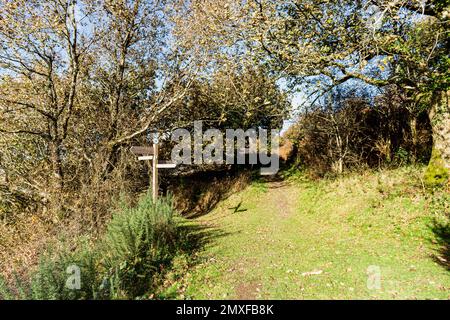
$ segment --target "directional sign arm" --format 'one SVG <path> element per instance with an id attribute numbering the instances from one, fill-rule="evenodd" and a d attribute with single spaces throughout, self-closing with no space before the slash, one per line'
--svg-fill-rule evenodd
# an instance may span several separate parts
<path id="1" fill-rule="evenodd" d="M 133 146 L 135 147 L 131 147 L 130 151 L 134 154 L 138 156 L 153 156 L 155 152 L 153 147 L 147 147 Z"/>
<path id="2" fill-rule="evenodd" d="M 168 163 L 170 162 L 164 163 L 165 162 L 161 162 L 157 164 L 157 168 L 160 169 L 175 169 L 177 166 L 177 164 L 173 163 Z"/>
<path id="3" fill-rule="evenodd" d="M 142 156 L 137 158 L 139 159 L 137 160 L 142 161 L 150 161 L 154 159 L 154 156 Z"/>

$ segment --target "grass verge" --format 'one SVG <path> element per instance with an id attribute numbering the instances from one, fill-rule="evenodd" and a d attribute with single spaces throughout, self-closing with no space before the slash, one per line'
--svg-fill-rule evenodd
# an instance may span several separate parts
<path id="1" fill-rule="evenodd" d="M 222 231 L 224 235 L 211 242 L 198 258 L 202 261 L 193 268 L 182 272 L 184 276 L 167 289 L 176 298 L 200 299 L 450 299 L 450 275 L 448 270 L 449 193 L 445 190 L 427 190 L 421 180 L 425 167 L 410 167 L 393 170 L 352 174 L 335 179 L 312 181 L 300 174 L 291 176 L 289 180 L 267 182 L 259 181 L 218 205 L 211 214 L 197 219 L 196 223 Z"/>

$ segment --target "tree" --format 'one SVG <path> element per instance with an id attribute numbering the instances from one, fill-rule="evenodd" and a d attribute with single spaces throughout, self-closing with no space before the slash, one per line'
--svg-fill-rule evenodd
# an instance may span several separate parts
<path id="1" fill-rule="evenodd" d="M 354 79 L 364 83 L 380 87 L 392 84 L 409 91 L 409 99 L 418 107 L 425 105 L 433 125 L 434 149 L 428 175 L 447 179 L 450 165 L 448 92 L 449 88 L 449 62 L 448 57 L 449 47 L 448 26 L 449 0 L 427 2 L 417 1 L 374 1 L 370 0 L 352 1 L 326 0 L 322 1 L 304 0 L 287 1 L 261 0 L 238 2 L 223 0 L 215 5 L 210 1 L 201 9 L 198 1 L 189 1 L 192 15 L 189 20 L 197 21 L 193 25 L 201 25 L 202 38 L 207 35 L 208 40 L 203 44 L 206 52 L 234 52 L 232 48 L 238 48 L 250 56 L 257 63 L 265 66 L 280 77 L 288 80 L 291 88 L 311 80 L 316 84 L 319 78 L 330 89 Z"/>
<path id="2" fill-rule="evenodd" d="M 0 159 L 0 192 L 5 203 L 22 202 L 42 204 L 58 214 L 79 211 L 88 211 L 87 206 L 102 210 L 97 197 L 89 204 L 88 199 L 92 189 L 109 194 L 108 185 L 116 185 L 117 193 L 130 179 L 131 172 L 139 175 L 139 170 L 131 170 L 129 147 L 131 143 L 143 143 L 149 131 L 166 131 L 196 120 L 208 119 L 221 126 L 271 126 L 280 123 L 286 104 L 273 78 L 258 68 L 247 64 L 243 65 L 194 54 L 195 47 L 185 46 L 183 39 L 195 36 L 191 31 L 178 29 L 174 32 L 171 22 L 176 21 L 178 0 L 129 0 L 125 1 L 49 0 L 16 1 L 1 0 L 0 7 L 0 143 L 3 153 Z"/>
<path id="3" fill-rule="evenodd" d="M 409 98 L 416 110 L 424 106 L 428 110 L 433 129 L 434 144 L 432 157 L 427 174 L 427 180 L 447 181 L 450 164 L 450 149 L 449 72 L 448 1 L 434 1 L 424 3 L 420 1 L 326 1 L 319 2 L 301 1 L 254 1 L 249 10 L 254 12 L 256 29 L 255 34 L 262 53 L 269 57 L 271 66 L 283 71 L 287 76 L 296 79 L 316 75 L 323 75 L 329 77 L 333 87 L 352 79 L 358 79 L 366 83 L 377 86 L 384 86 L 394 84 L 408 92 Z"/>
<path id="4" fill-rule="evenodd" d="M 64 186 L 63 153 L 75 107 L 76 95 L 80 74 L 83 70 L 85 53 L 90 44 L 92 37 L 80 30 L 80 20 L 89 14 L 77 6 L 77 1 L 58 1 L 3 1 L 0 7 L 0 65 L 2 77 L 0 81 L 0 132 L 4 134 L 39 138 L 45 145 L 52 173 L 51 179 L 53 188 L 56 193 L 61 192 Z M 40 189 L 36 185 L 33 189 Z"/>
<path id="5" fill-rule="evenodd" d="M 167 1 L 140 0 L 120 1 L 48 0 L 14 1 L 2 0 L 0 6 L 0 140 L 5 152 L 0 162 L 2 175 L 6 177 L 21 177 L 17 179 L 2 179 L 1 190 L 5 196 L 26 194 L 30 201 L 39 200 L 46 205 L 50 200 L 56 211 L 61 211 L 68 196 L 74 198 L 82 184 L 107 180 L 118 164 L 123 148 L 142 136 L 150 129 L 157 128 L 158 120 L 185 94 L 190 82 L 186 76 L 190 67 L 184 59 L 174 54 L 168 42 Z M 166 87 L 169 82 L 181 89 L 168 96 Z M 15 157 L 28 160 L 22 162 L 14 161 Z"/>
<path id="6" fill-rule="evenodd" d="M 165 128 L 192 127 L 194 121 L 202 120 L 205 127 L 221 129 L 247 129 L 260 127 L 265 128 L 280 128 L 287 115 L 289 105 L 287 97 L 279 88 L 274 79 L 266 74 L 262 70 L 255 68 L 238 68 L 233 63 L 220 68 L 212 74 L 210 79 L 196 79 L 183 99 L 178 102 L 172 113 L 168 113 L 165 124 Z"/>

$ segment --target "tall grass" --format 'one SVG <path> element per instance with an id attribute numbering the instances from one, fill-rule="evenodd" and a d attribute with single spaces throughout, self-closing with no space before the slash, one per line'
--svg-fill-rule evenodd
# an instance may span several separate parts
<path id="1" fill-rule="evenodd" d="M 141 198 L 137 206 L 132 207 L 123 202 L 108 224 L 105 234 L 93 244 L 85 241 L 74 251 L 68 245 L 54 252 L 49 252 L 43 256 L 37 269 L 25 280 L 17 278 L 13 285 L 0 278 L 0 298 L 5 299 L 73 300 L 86 299 L 131 299 L 136 298 L 152 291 L 155 280 L 165 268 L 169 267 L 172 260 L 185 247 L 189 247 L 184 243 L 188 239 L 181 230 L 180 226 L 182 222 L 181 218 L 176 216 L 171 199 L 163 199 L 154 204 L 151 197 L 147 194 Z M 71 272 L 74 266 L 80 270 L 81 287 L 77 289 L 72 289 L 66 285 L 70 282 Z"/>

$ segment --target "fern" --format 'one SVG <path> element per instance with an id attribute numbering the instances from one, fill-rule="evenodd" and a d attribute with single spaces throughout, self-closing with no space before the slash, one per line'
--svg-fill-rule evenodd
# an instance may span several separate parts
<path id="1" fill-rule="evenodd" d="M 114 215 L 107 227 L 105 235 L 93 246 L 86 241 L 74 251 L 68 246 L 55 252 L 49 251 L 42 258 L 36 271 L 32 273 L 28 282 L 21 281 L 17 276 L 12 290 L 4 280 L 0 277 L 0 298 L 7 299 L 64 300 L 97 299 L 112 299 L 135 298 L 146 293 L 151 289 L 155 276 L 159 275 L 162 266 L 167 266 L 178 252 L 179 241 L 186 241 L 186 239 L 178 235 L 178 226 L 174 216 L 174 209 L 170 198 L 153 203 L 151 195 L 146 194 L 140 200 L 136 207 L 131 207 L 122 202 L 118 211 Z M 74 265 L 80 269 L 81 288 L 76 290 L 67 288 L 66 283 L 69 276 L 67 268 Z"/>

